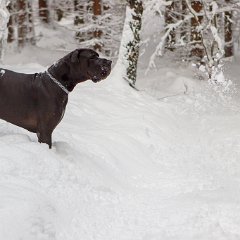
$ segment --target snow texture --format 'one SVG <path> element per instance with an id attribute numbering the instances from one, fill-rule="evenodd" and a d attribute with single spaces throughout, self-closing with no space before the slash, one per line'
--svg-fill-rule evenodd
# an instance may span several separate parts
<path id="1" fill-rule="evenodd" d="M 8 2 L 7 0 L 0 0 L 0 39 L 3 38 L 3 35 L 7 27 L 7 25 L 9 17 L 9 13 L 6 7 L 6 6 Z"/>
<path id="2" fill-rule="evenodd" d="M 191 69 L 181 67 L 171 59 L 157 60 L 159 70 L 150 70 L 146 76 L 144 74 L 151 56 L 158 42 L 149 43 L 139 60 L 140 69 L 138 75 L 137 87 L 140 91 L 132 90 L 122 78 L 124 74 L 124 51 L 120 52 L 120 58 L 108 79 L 97 84 L 90 81 L 78 85 L 69 96 L 69 101 L 64 118 L 53 134 L 53 149 L 49 150 L 47 144 L 38 144 L 36 135 L 0 120 L 0 240 L 165 240 L 238 240 L 240 236 L 239 222 L 240 196 L 240 130 L 239 62 L 239 58 L 225 68 L 225 79 L 231 79 L 232 85 L 228 85 L 225 89 L 210 85 L 205 81 L 196 80 Z M 46 71 L 46 65 L 53 63 L 72 49 L 69 34 L 43 30 L 48 35 L 38 43 L 38 48 L 28 48 L 19 53 L 6 56 L 4 68 L 26 73 Z M 53 45 L 64 46 L 66 52 L 48 50 Z M 125 25 L 123 46 L 129 38 L 126 34 L 128 30 Z"/>
<path id="3" fill-rule="evenodd" d="M 1 75 L 0 76 L 3 76 L 5 74 L 5 70 L 1 69 L 0 72 Z"/>
<path id="4" fill-rule="evenodd" d="M 65 117 L 53 134 L 53 149 L 49 150 L 47 144 L 39 144 L 35 135 L 2 120 L 0 124 L 0 239 L 9 240 L 56 240 L 96 239 L 100 240 L 115 239 L 119 240 L 132 239 L 150 240 L 169 239 L 187 240 L 204 239 L 239 239 L 240 235 L 238 210 L 240 206 L 240 166 L 239 157 L 240 151 L 239 96 L 230 92 L 222 96 L 205 82 L 199 82 L 181 74 L 177 69 L 171 71 L 165 67 L 165 75 L 154 75 L 166 91 L 159 96 L 146 94 L 142 91 L 138 92 L 128 87 L 119 77 L 119 70 L 115 68 L 109 79 L 98 84 L 87 82 L 79 85 L 70 96 Z M 29 64 L 24 66 L 13 66 L 9 68 L 24 72 L 43 71 L 44 67 L 36 64 Z M 237 74 L 238 66 L 233 64 L 228 71 Z M 178 96 L 168 98 L 169 94 Z M 148 87 L 148 93 L 152 93 Z"/>

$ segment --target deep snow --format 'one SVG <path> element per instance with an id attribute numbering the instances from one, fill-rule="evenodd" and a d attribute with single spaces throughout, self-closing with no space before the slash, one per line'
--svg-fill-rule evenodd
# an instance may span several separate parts
<path id="1" fill-rule="evenodd" d="M 78 85 L 70 97 L 65 116 L 53 135 L 53 149 L 49 150 L 47 145 L 38 143 L 35 135 L 3 121 L 0 122 L 0 239 L 9 240 L 74 240 L 78 239 L 91 240 L 126 240 L 155 240 L 240 239 L 239 221 L 240 195 L 240 128 L 239 99 L 237 81 L 237 65 L 233 65 L 228 68 L 233 82 L 229 92 L 223 93 L 214 90 L 207 82 L 194 80 L 179 69 L 162 68 L 159 73 L 154 73 L 144 91 L 137 92 L 128 86 L 119 77 L 119 73 L 116 67 L 108 80 L 97 84 L 89 82 Z M 6 66 L 17 71 L 28 72 L 43 71 L 45 67 L 38 64 Z"/>

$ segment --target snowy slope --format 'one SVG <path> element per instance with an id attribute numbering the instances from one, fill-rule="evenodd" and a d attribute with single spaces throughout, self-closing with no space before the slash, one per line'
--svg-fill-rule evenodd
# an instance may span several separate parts
<path id="1" fill-rule="evenodd" d="M 169 93 L 177 93 L 176 97 L 152 96 L 142 91 L 136 92 L 120 81 L 116 68 L 111 77 L 105 81 L 98 84 L 87 82 L 79 85 L 70 96 L 65 117 L 53 134 L 54 147 L 50 151 L 46 145 L 38 143 L 35 135 L 3 121 L 0 122 L 0 239 L 9 240 L 74 240 L 78 239 L 91 240 L 126 240 L 155 240 L 236 239 L 240 239 L 239 216 L 240 202 L 240 119 L 238 98 L 229 94 L 221 95 L 211 89 L 208 84 L 181 77 L 177 71 L 161 79 L 166 90 L 169 86 Z M 9 67 L 18 71 L 27 72 L 43 71 L 45 67 L 35 64 Z M 186 86 L 193 90 L 186 91 Z"/>

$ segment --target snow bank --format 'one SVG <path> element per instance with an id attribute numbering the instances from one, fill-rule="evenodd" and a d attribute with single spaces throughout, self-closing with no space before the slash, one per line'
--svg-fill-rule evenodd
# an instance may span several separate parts
<path id="1" fill-rule="evenodd" d="M 118 68 L 114 70 L 110 78 L 98 84 L 87 82 L 79 85 L 70 96 L 65 117 L 53 134 L 53 149 L 49 150 L 46 144 L 39 144 L 35 135 L 3 121 L 0 124 L 0 239 L 11 240 L 38 240 L 115 239 L 119 240 L 128 239 L 154 240 L 163 239 L 182 239 L 186 240 L 199 239 L 238 239 L 240 235 L 238 210 L 240 197 L 239 191 L 240 171 L 239 156 L 240 152 L 239 103 L 233 98 L 221 98 L 205 84 L 201 86 L 182 73 L 165 68 L 161 75 L 154 75 L 148 79 L 149 88 L 154 89 L 153 83 L 158 79 L 157 89 L 162 92 L 158 95 L 149 95 L 142 91 L 137 92 L 120 81 Z M 44 67 L 34 64 L 23 66 L 15 66 L 11 68 L 23 72 L 43 71 Z M 169 98 L 164 93 L 178 95 Z"/>

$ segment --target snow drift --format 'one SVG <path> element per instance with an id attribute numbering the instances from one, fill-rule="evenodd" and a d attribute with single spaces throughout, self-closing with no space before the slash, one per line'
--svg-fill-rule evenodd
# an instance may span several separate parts
<path id="1" fill-rule="evenodd" d="M 221 97 L 207 85 L 169 71 L 165 69 L 166 76 L 162 79 L 162 83 L 175 97 L 149 95 L 142 91 L 137 92 L 117 78 L 119 70 L 115 69 L 111 77 L 107 80 L 98 84 L 87 82 L 79 85 L 70 96 L 65 117 L 53 134 L 53 149 L 49 150 L 47 145 L 38 143 L 35 135 L 3 121 L 0 122 L 0 239 L 11 240 L 45 240 L 62 239 L 67 240 L 86 239 L 140 239 L 144 240 L 171 239 L 238 239 L 240 234 L 238 209 L 240 197 L 239 193 L 240 169 L 239 155 L 240 151 L 239 105 L 235 96 Z M 34 64 L 11 67 L 19 71 L 27 72 L 42 71 L 44 67 Z M 194 85 L 194 91 L 184 91 L 192 88 Z"/>

